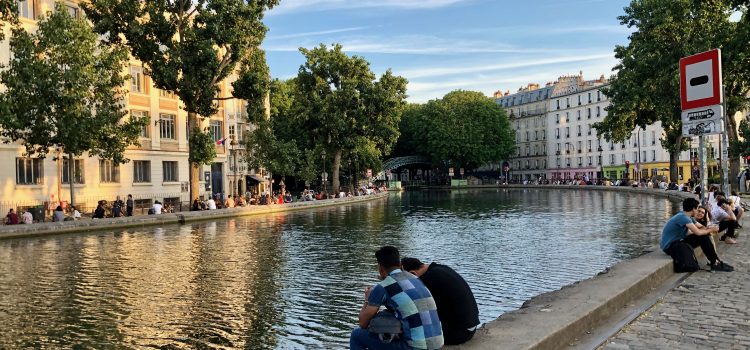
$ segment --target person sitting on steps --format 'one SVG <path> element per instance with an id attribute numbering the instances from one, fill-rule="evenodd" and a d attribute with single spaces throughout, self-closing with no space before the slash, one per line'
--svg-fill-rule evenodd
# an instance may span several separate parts
<path id="1" fill-rule="evenodd" d="M 709 261 L 709 264 L 712 271 L 719 271 L 730 272 L 734 270 L 732 266 L 720 260 L 710 237 L 711 234 L 720 232 L 717 226 L 706 227 L 697 222 L 694 217 L 696 216 L 700 204 L 698 200 L 694 198 L 687 198 L 682 203 L 683 210 L 672 217 L 665 225 L 662 232 L 660 243 L 660 247 L 666 254 L 670 255 L 675 262 L 675 266 L 684 265 L 683 257 L 680 253 L 685 244 L 692 248 L 700 246 L 704 254 Z"/>

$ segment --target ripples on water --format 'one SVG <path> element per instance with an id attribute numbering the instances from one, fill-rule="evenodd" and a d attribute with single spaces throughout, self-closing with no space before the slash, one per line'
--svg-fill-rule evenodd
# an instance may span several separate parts
<path id="1" fill-rule="evenodd" d="M 59 236 L 0 241 L 0 348 L 160 348 L 272 349 L 345 348 L 363 299 L 363 288 L 378 281 L 373 252 L 384 243 L 398 246 L 405 255 L 452 265 L 470 283 L 479 304 L 481 322 L 486 322 L 518 307 L 529 298 L 590 277 L 616 263 L 655 248 L 663 223 L 679 208 L 670 201 L 645 195 L 590 191 L 533 190 L 490 190 L 486 191 L 410 192 L 382 201 L 257 218 L 243 218 L 199 224 L 136 229 L 111 233 Z"/>

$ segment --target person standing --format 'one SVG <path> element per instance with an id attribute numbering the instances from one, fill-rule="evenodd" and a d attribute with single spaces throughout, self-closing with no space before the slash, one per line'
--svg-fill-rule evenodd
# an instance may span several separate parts
<path id="1" fill-rule="evenodd" d="M 129 216 L 133 216 L 134 205 L 134 201 L 132 195 L 133 194 L 128 194 L 127 200 L 126 203 L 126 215 Z"/>
<path id="2" fill-rule="evenodd" d="M 403 258 L 401 261 L 403 269 L 417 276 L 431 292 L 435 301 L 439 318 L 441 322 L 445 345 L 457 345 L 465 343 L 472 338 L 479 324 L 479 315 L 477 303 L 469 285 L 458 273 L 448 266 L 433 262 L 429 265 L 422 263 L 418 258 Z"/>
<path id="3" fill-rule="evenodd" d="M 123 211 L 122 213 L 123 206 L 124 204 L 119 195 L 118 195 L 112 205 L 112 216 L 116 218 L 119 217 L 123 216 Z"/>
<path id="4" fill-rule="evenodd" d="M 399 255 L 398 249 L 392 246 L 383 246 L 375 253 L 381 282 L 370 288 L 365 289 L 365 302 L 360 311 L 358 323 L 359 327 L 352 331 L 350 338 L 350 349 L 354 350 L 371 349 L 422 349 L 429 350 L 443 348 L 444 340 L 435 302 L 430 292 L 416 276 L 402 270 Z M 400 321 L 402 332 L 399 337 L 387 343 L 382 342 L 378 334 L 371 332 L 367 329 L 371 321 L 378 313 L 381 306 L 393 311 L 396 318 Z"/>

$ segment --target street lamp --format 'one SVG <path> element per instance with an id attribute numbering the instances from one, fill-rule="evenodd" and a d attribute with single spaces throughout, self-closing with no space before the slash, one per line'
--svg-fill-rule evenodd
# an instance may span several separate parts
<path id="1" fill-rule="evenodd" d="M 352 187 L 353 184 L 352 180 L 351 171 L 351 166 L 352 162 L 350 157 L 348 160 L 348 164 L 349 180 L 349 187 L 353 192 Z"/>
<path id="2" fill-rule="evenodd" d="M 603 157 L 602 159 L 603 147 L 602 149 L 601 144 L 600 142 L 597 150 L 599 153 L 599 162 L 601 171 L 600 172 L 599 180 L 602 181 L 603 181 L 604 176 L 603 167 Z"/>
<path id="3" fill-rule="evenodd" d="M 236 147 L 238 143 L 235 139 L 235 135 L 233 134 L 229 136 L 231 140 L 230 143 L 230 151 L 233 161 L 233 177 L 232 196 L 236 198 L 236 189 L 238 188 L 237 179 L 237 164 Z"/>

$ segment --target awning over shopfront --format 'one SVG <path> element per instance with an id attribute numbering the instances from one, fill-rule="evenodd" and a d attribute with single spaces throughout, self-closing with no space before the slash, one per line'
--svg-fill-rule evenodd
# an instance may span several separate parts
<path id="1" fill-rule="evenodd" d="M 258 175 L 246 175 L 247 180 L 251 180 L 259 183 L 263 183 L 268 181 L 268 180 Z"/>

